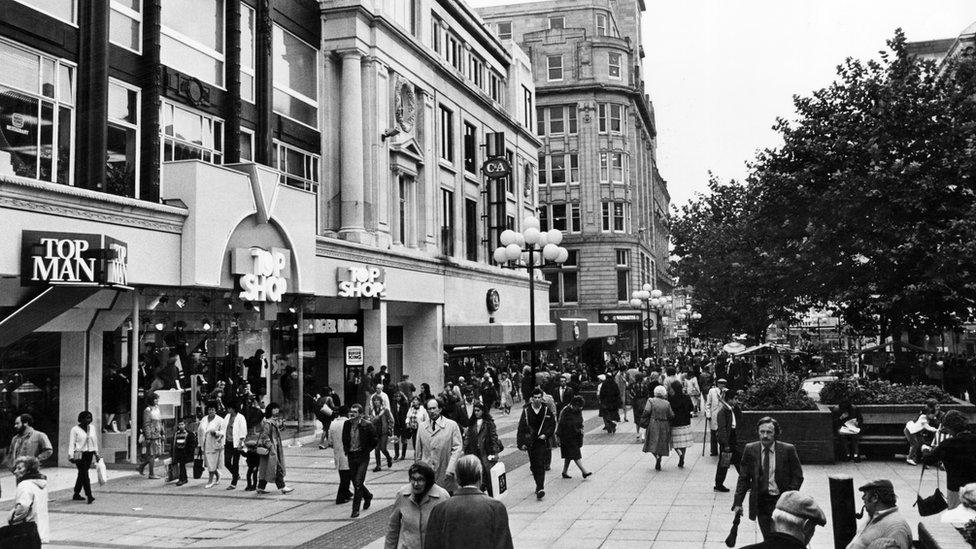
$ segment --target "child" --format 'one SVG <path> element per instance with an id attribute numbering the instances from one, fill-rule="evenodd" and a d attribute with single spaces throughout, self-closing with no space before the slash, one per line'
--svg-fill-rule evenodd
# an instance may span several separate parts
<path id="1" fill-rule="evenodd" d="M 186 420 L 180 419 L 177 425 L 177 429 L 174 435 L 173 444 L 171 453 L 173 462 L 178 468 L 179 472 L 177 486 L 182 486 L 188 482 L 186 468 L 186 462 L 192 462 L 197 442 L 195 433 L 187 430 Z"/>

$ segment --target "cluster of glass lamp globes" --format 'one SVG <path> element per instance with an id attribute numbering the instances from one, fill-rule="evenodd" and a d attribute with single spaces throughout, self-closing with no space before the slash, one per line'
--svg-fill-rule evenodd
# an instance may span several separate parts
<path id="1" fill-rule="evenodd" d="M 637 290 L 633 292 L 629 304 L 634 308 L 641 308 L 646 301 L 652 308 L 659 309 L 671 302 L 672 298 L 669 296 L 664 296 L 660 289 L 652 289 L 652 285 L 644 283 L 641 290 Z M 697 320 L 701 319 L 701 314 L 697 312 L 693 312 L 689 306 L 687 306 L 674 311 L 679 318 L 688 317 L 693 320 Z"/>
<path id="2" fill-rule="evenodd" d="M 563 236 L 562 232 L 557 229 L 551 229 L 547 231 L 540 231 L 540 221 L 534 216 L 524 218 L 523 225 L 524 229 L 521 233 L 508 229 L 500 234 L 500 246 L 494 250 L 493 258 L 496 263 L 500 264 L 520 262 L 525 265 L 540 266 L 547 262 L 562 264 L 567 260 L 569 255 L 568 250 L 560 246 Z M 529 253 L 535 254 L 530 258 Z"/>

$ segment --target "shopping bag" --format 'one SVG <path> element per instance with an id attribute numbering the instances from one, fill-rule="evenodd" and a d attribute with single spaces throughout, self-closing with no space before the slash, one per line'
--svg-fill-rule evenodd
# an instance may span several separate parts
<path id="1" fill-rule="evenodd" d="M 924 517 L 937 514 L 947 509 L 947 502 L 940 488 L 940 478 L 938 466 L 934 467 L 937 475 L 937 487 L 934 493 L 930 496 L 923 498 L 919 492 L 921 486 L 922 478 L 927 467 L 923 466 L 920 478 L 918 490 L 916 490 L 917 496 L 914 506 L 918 508 L 919 514 Z"/>
<path id="2" fill-rule="evenodd" d="M 727 468 L 731 466 L 732 458 L 732 451 L 722 451 L 719 456 L 720 457 L 718 467 L 723 468 Z"/>
<path id="3" fill-rule="evenodd" d="M 855 435 L 860 433 L 861 429 L 858 427 L 856 419 L 851 419 L 844 423 L 839 429 L 839 434 L 846 435 Z"/>
<path id="4" fill-rule="evenodd" d="M 169 463 L 167 469 L 167 473 L 166 482 L 171 482 L 178 479 L 179 475 L 179 464 L 174 460 Z"/>
<path id="5" fill-rule="evenodd" d="M 491 490 L 493 499 L 501 499 L 507 491 L 507 485 L 506 468 L 504 463 L 499 461 L 492 466 L 489 472 Z"/>
<path id="6" fill-rule="evenodd" d="M 103 459 L 99 458 L 96 462 L 96 467 L 97 477 L 99 485 L 104 485 L 108 479 L 107 468 Z"/>

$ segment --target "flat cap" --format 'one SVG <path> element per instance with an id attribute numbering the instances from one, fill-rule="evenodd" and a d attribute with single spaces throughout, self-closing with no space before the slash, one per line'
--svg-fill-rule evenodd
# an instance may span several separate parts
<path id="1" fill-rule="evenodd" d="M 812 498 L 797 491 L 787 491 L 782 493 L 776 505 L 776 509 L 803 518 L 811 520 L 821 526 L 825 526 L 827 521 L 825 514 Z"/>
<path id="2" fill-rule="evenodd" d="M 859 491 L 866 491 L 874 489 L 885 489 L 893 491 L 895 490 L 891 481 L 887 479 L 877 479 L 869 482 L 859 487 Z"/>
<path id="3" fill-rule="evenodd" d="M 719 378 L 716 382 L 717 384 L 721 383 L 722 384 L 727 384 L 727 380 L 724 378 Z"/>

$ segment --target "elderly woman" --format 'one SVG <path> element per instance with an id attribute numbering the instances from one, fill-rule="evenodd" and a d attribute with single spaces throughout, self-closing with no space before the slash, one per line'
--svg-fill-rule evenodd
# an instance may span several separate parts
<path id="1" fill-rule="evenodd" d="M 159 398 L 156 393 L 150 393 L 147 397 L 147 407 L 143 410 L 142 427 L 143 449 L 142 460 L 138 467 L 138 472 L 143 475 L 148 464 L 149 472 L 148 479 L 158 479 L 154 472 L 155 459 L 163 453 L 162 441 L 163 437 L 163 427 L 160 409 L 158 405 Z"/>
<path id="2" fill-rule="evenodd" d="M 257 487 L 257 494 L 268 494 L 266 488 L 269 481 L 273 481 L 278 489 L 285 495 L 295 490 L 285 484 L 285 468 L 283 448 L 281 437 L 281 428 L 284 420 L 280 417 L 281 407 L 277 402 L 270 402 L 265 410 L 265 416 L 261 423 L 256 452 L 260 457 Z"/>
<path id="3" fill-rule="evenodd" d="M 961 487 L 958 493 L 958 497 L 960 505 L 943 512 L 940 518 L 942 523 L 950 523 L 957 527 L 962 527 L 969 522 L 976 519 L 976 483 L 972 483 Z"/>
<path id="4" fill-rule="evenodd" d="M 46 477 L 39 473 L 39 462 L 37 458 L 29 456 L 21 456 L 16 459 L 14 467 L 14 475 L 17 481 L 17 486 L 14 505 L 9 518 L 8 535 L 2 540 L 5 547 L 40 548 L 41 544 L 49 541 L 49 525 L 47 485 Z"/>
<path id="5" fill-rule="evenodd" d="M 621 406 L 621 396 L 616 382 L 612 379 L 608 379 L 606 375 L 600 374 L 598 377 L 599 383 L 597 389 L 597 395 L 599 400 L 600 406 L 599 416 L 603 418 L 604 424 L 603 429 L 609 433 L 614 434 L 616 430 L 616 422 L 620 422 L 619 410 Z"/>
<path id="6" fill-rule="evenodd" d="M 922 447 L 923 454 L 922 459 L 923 463 L 935 466 L 940 462 L 945 466 L 948 509 L 953 509 L 960 501 L 960 488 L 965 485 L 976 483 L 976 435 L 968 429 L 966 416 L 957 410 L 950 410 L 945 414 L 942 424 L 942 430 L 952 437 L 943 441 L 933 450 L 927 446 Z"/>
<path id="7" fill-rule="evenodd" d="M 208 473 L 208 483 L 204 488 L 211 488 L 219 482 L 219 468 L 222 462 L 224 447 L 224 440 L 226 433 L 226 425 L 223 417 L 217 415 L 217 402 L 209 401 L 206 406 L 207 415 L 201 419 L 198 425 L 197 438 L 200 449 L 204 456 L 205 463 Z"/>
<path id="8" fill-rule="evenodd" d="M 581 460 L 581 448 L 583 444 L 584 429 L 582 411 L 584 400 L 582 396 L 576 395 L 571 400 L 568 406 L 563 409 L 559 417 L 556 430 L 559 441 L 561 457 L 565 460 L 561 478 L 569 479 L 568 469 L 571 462 L 574 462 L 581 472 L 584 479 L 593 474 L 585 469 Z"/>
<path id="9" fill-rule="evenodd" d="M 435 483 L 435 472 L 431 466 L 424 462 L 415 462 L 408 470 L 409 483 L 397 492 L 393 513 L 390 518 L 385 544 L 385 549 L 410 549 L 423 547 L 429 515 L 433 507 L 450 498 L 449 493 Z"/>
<path id="10" fill-rule="evenodd" d="M 668 393 L 665 387 L 660 385 L 654 388 L 653 397 L 648 400 L 645 406 L 642 421 L 646 426 L 646 434 L 643 453 L 652 453 L 656 458 L 655 470 L 661 470 L 661 459 L 670 453 L 671 421 L 674 417 L 674 413 L 667 399 Z"/>

